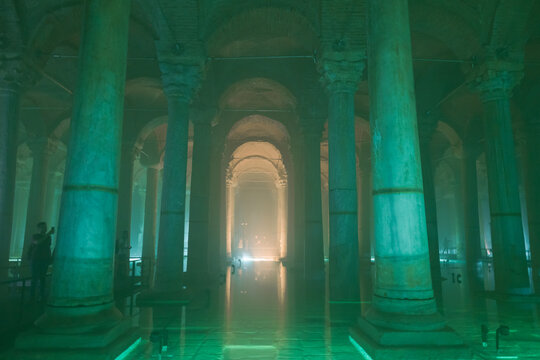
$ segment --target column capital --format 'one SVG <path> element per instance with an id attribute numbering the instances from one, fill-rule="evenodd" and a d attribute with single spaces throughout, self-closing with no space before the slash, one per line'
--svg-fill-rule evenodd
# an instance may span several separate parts
<path id="1" fill-rule="evenodd" d="M 60 142 L 58 139 L 47 137 L 36 137 L 30 138 L 27 142 L 27 144 L 32 153 L 33 157 L 42 155 L 45 156 L 50 156 L 56 151 L 59 146 Z"/>
<path id="2" fill-rule="evenodd" d="M 14 54 L 8 52 L 0 55 L 0 89 L 6 89 L 14 91 L 29 87 L 35 84 L 38 78 L 38 74 L 33 67 L 28 65 L 19 54 Z"/>
<path id="3" fill-rule="evenodd" d="M 484 102 L 508 98 L 510 98 L 514 89 L 521 81 L 523 77 L 523 62 L 487 61 L 479 67 L 474 73 L 470 82 L 470 86 L 473 90 L 477 91 Z"/>
<path id="4" fill-rule="evenodd" d="M 164 59 L 166 60 L 161 60 L 159 64 L 162 75 L 161 77 L 164 91 L 167 97 L 175 97 L 180 99 L 190 104 L 199 88 L 203 75 L 203 63 L 182 63 L 172 59 Z"/>
<path id="5" fill-rule="evenodd" d="M 366 62 L 364 57 L 360 53 L 338 52 L 328 52 L 322 56 L 318 63 L 318 69 L 321 76 L 321 82 L 328 93 L 341 92 L 355 93 L 359 83 L 362 78 Z"/>
<path id="6" fill-rule="evenodd" d="M 279 188 L 285 188 L 287 185 L 287 175 L 283 174 L 282 173 L 276 181 L 276 187 Z"/>

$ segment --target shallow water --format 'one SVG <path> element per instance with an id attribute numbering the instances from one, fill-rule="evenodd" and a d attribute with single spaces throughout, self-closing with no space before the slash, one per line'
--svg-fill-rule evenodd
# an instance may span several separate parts
<path id="1" fill-rule="evenodd" d="M 349 339 L 349 329 L 361 312 L 368 308 L 370 296 L 370 274 L 362 278 L 362 301 L 355 304 L 328 305 L 324 289 L 308 291 L 294 274 L 278 262 L 245 262 L 240 269 L 235 269 L 234 274 L 229 267 L 220 287 L 202 293 L 196 300 L 186 307 L 167 307 L 141 308 L 132 319 L 142 329 L 142 341 L 124 358 L 132 359 L 217 359 L 363 359 Z M 441 311 L 447 320 L 449 326 L 459 334 L 479 359 L 540 359 L 540 337 L 539 304 L 534 302 L 505 302 L 485 298 L 485 294 L 472 291 L 465 276 L 465 263 L 444 263 L 442 267 L 443 282 L 442 291 L 443 298 Z M 500 338 L 500 350 L 496 350 L 495 340 L 496 330 L 501 325 L 509 326 L 510 334 Z M 168 339 L 167 347 L 160 352 L 159 339 L 166 332 Z M 482 346 L 481 325 L 487 326 L 487 347 Z M 437 358 L 446 359 L 444 351 L 438 351 Z"/>

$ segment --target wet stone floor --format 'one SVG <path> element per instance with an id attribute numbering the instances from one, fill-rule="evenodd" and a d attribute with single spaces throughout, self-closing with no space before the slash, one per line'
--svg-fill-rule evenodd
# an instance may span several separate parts
<path id="1" fill-rule="evenodd" d="M 187 359 L 197 360 L 224 359 L 283 359 L 326 360 L 365 359 L 349 339 L 349 328 L 354 322 L 357 316 L 369 306 L 370 292 L 370 279 L 363 279 L 363 300 L 358 304 L 336 305 L 329 306 L 323 295 L 317 297 L 301 288 L 301 282 L 294 279 L 281 264 L 272 262 L 247 262 L 232 274 L 230 268 L 219 289 L 208 292 L 185 307 L 147 307 L 134 310 L 133 322 L 141 330 L 141 339 L 124 354 L 121 359 Z M 443 266 L 442 312 L 450 325 L 473 351 L 475 359 L 540 359 L 540 302 L 528 301 L 503 301 L 472 295 L 464 275 L 463 264 L 447 264 Z M 496 350 L 496 330 L 502 326 L 508 326 L 507 335 L 500 335 L 499 351 Z M 441 351 L 437 351 L 430 359 L 453 359 Z M 482 343 L 482 325 L 484 325 L 486 343 Z"/>

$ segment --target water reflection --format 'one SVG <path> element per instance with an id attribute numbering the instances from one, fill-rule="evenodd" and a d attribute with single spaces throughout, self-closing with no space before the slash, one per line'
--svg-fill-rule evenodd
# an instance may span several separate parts
<path id="1" fill-rule="evenodd" d="M 162 350 L 162 358 L 183 359 L 297 359 L 310 358 L 331 359 L 337 357 L 345 359 L 359 358 L 358 351 L 348 342 L 348 327 L 355 322 L 357 316 L 370 305 L 371 294 L 372 266 L 363 269 L 361 280 L 361 302 L 349 304 L 328 304 L 324 285 L 307 286 L 302 276 L 277 262 L 244 262 L 234 269 L 228 268 L 222 284 L 217 288 L 203 292 L 186 307 L 166 307 L 142 308 L 137 318 L 145 342 L 127 358 L 134 359 L 145 359 L 156 358 L 159 354 L 158 335 L 164 331 L 168 334 L 167 348 Z M 476 287 L 467 274 L 466 264 L 462 262 L 442 264 L 443 313 L 448 323 L 481 358 L 494 359 L 501 356 L 535 359 L 540 351 L 540 337 L 539 304 L 531 301 L 502 301 L 498 298 L 486 296 L 486 292 Z M 496 351 L 496 335 L 501 326 L 509 326 L 509 334 L 500 337 L 500 350 Z M 482 324 L 487 330 L 486 348 L 482 344 Z M 440 358 L 444 360 L 444 352 L 440 352 Z"/>

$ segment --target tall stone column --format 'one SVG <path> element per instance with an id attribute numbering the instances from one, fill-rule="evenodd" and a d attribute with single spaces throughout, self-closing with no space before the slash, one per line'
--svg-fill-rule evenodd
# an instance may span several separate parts
<path id="1" fill-rule="evenodd" d="M 320 144 L 324 123 L 324 119 L 313 118 L 305 121 L 303 126 L 304 148 L 305 159 L 304 160 L 304 186 L 305 192 L 305 224 L 306 228 L 305 233 L 305 277 L 308 282 L 323 284 L 325 279 L 324 264 L 324 250 L 322 220 L 321 170 L 320 161 Z"/>
<path id="2" fill-rule="evenodd" d="M 33 159 L 32 171 L 27 211 L 24 242 L 23 249 L 23 260 L 32 240 L 32 235 L 38 232 L 37 223 L 45 220 L 47 186 L 49 178 L 49 161 L 50 157 L 57 147 L 57 143 L 53 139 L 42 137 L 44 138 L 32 139 L 27 143 L 32 153 Z"/>
<path id="3" fill-rule="evenodd" d="M 0 227 L 2 234 L 0 241 L 0 280 L 4 279 L 8 274 L 7 269 L 9 262 L 14 205 L 15 181 L 17 150 L 17 138 L 18 118 L 19 96 L 18 87 L 11 83 L 3 81 L 0 81 Z"/>
<path id="4" fill-rule="evenodd" d="M 279 254 L 280 258 L 284 258 L 287 253 L 287 240 L 288 218 L 288 209 L 287 205 L 288 191 L 288 183 L 286 175 L 282 175 L 276 184 L 277 194 L 277 215 L 278 219 L 277 224 L 277 228 L 278 240 L 280 252 Z"/>
<path id="5" fill-rule="evenodd" d="M 116 233 L 117 248 L 126 246 L 130 246 L 131 232 L 131 227 L 133 184 L 133 172 L 135 157 L 137 150 L 132 141 L 126 141 L 121 144 L 120 169 L 119 178 L 118 203 Z M 118 289 L 128 284 L 121 284 L 129 277 L 129 265 L 130 251 L 120 251 L 116 255 L 117 279 L 115 285 Z M 125 231 L 127 234 L 128 244 L 122 244 Z"/>
<path id="6" fill-rule="evenodd" d="M 437 126 L 437 121 L 431 116 L 420 120 L 418 124 L 420 153 L 424 195 L 424 201 L 426 216 L 426 220 L 427 234 L 431 274 L 432 284 L 435 296 L 440 307 L 442 298 L 442 291 L 440 259 L 438 234 L 437 213 L 435 187 L 430 146 L 432 138 Z"/>
<path id="7" fill-rule="evenodd" d="M 359 301 L 358 258 L 358 228 L 357 205 L 355 136 L 354 97 L 358 83 L 363 73 L 364 65 L 363 60 L 353 61 L 338 57 L 325 59 L 322 63 L 324 79 L 329 96 L 328 121 L 329 173 L 329 203 L 330 223 L 329 270 L 330 301 Z"/>
<path id="8" fill-rule="evenodd" d="M 419 331 L 438 330 L 444 328 L 444 321 L 437 313 L 431 278 L 426 224 L 421 163 L 417 124 L 408 9 L 407 0 L 392 0 L 384 1 L 370 0 L 369 5 L 369 59 L 370 117 L 372 146 L 375 258 L 376 273 L 372 305 L 363 322 L 363 329 L 379 343 L 385 344 L 386 338 L 377 338 L 371 329 L 377 327 L 409 331 Z M 429 341 L 430 334 L 414 339 L 414 343 Z M 403 339 L 394 338 L 397 342 Z"/>
<path id="9" fill-rule="evenodd" d="M 130 1 L 91 0 L 86 2 L 84 23 L 79 60 L 79 72 L 77 89 L 75 94 L 63 192 L 54 267 L 50 292 L 45 314 L 35 322 L 35 331 L 19 337 L 16 344 L 18 348 L 50 349 L 97 348 L 107 346 L 118 338 L 131 324 L 127 321 L 121 321 L 122 316 L 115 307 L 113 296 L 113 274 L 118 187 L 118 171 L 123 112 Z M 85 356 L 91 356 L 91 350 L 85 350 Z"/>
<path id="10" fill-rule="evenodd" d="M 528 273 L 521 213 L 518 183 L 518 176 L 510 106 L 511 93 L 516 84 L 520 81 L 522 74 L 519 70 L 510 66 L 505 69 L 504 64 L 499 63 L 485 64 L 486 70 L 482 75 L 475 79 L 475 85 L 484 104 L 484 123 L 486 160 L 488 175 L 488 188 L 491 217 L 491 232 L 494 262 L 495 284 L 495 289 L 498 293 L 523 295 L 531 292 Z"/>
<path id="11" fill-rule="evenodd" d="M 360 239 L 359 243 L 360 249 L 360 270 L 365 274 L 360 276 L 362 277 L 366 276 L 365 272 L 369 274 L 371 263 L 371 254 L 372 208 L 372 172 L 370 155 L 368 157 L 370 144 L 369 142 L 362 142 L 360 151 L 364 154 L 359 160 L 360 173 L 359 176 L 360 183 L 359 188 L 360 197 L 359 208 L 359 233 Z"/>
<path id="12" fill-rule="evenodd" d="M 200 67 L 195 65 L 184 65 L 172 62 L 160 61 L 164 88 L 168 101 L 168 122 L 164 162 L 159 235 L 155 287 L 158 293 L 172 294 L 180 291 L 183 283 L 184 225 L 185 217 L 186 181 L 190 103 L 200 80 Z"/>
<path id="13" fill-rule="evenodd" d="M 537 140 L 540 139 L 540 119 L 536 116 L 529 120 L 527 126 L 527 140 L 528 164 L 526 194 L 526 199 L 528 215 L 529 231 L 529 239 L 530 247 L 534 289 L 536 294 L 540 294 L 540 185 L 540 155 L 540 142 Z"/>
<path id="14" fill-rule="evenodd" d="M 463 161 L 463 197 L 464 201 L 463 206 L 463 213 L 465 240 L 465 249 L 467 272 L 470 286 L 473 291 L 483 290 L 481 280 L 478 275 L 477 264 L 481 257 L 480 232 L 480 227 L 478 201 L 478 194 L 477 171 L 476 164 L 479 153 L 479 144 L 472 139 L 466 139 L 463 143 L 464 154 Z"/>
<path id="15" fill-rule="evenodd" d="M 212 109 L 199 109 L 193 112 L 192 120 L 194 127 L 192 172 L 190 206 L 188 248 L 188 263 L 187 270 L 190 281 L 194 284 L 199 283 L 209 272 L 208 264 L 209 236 L 208 222 L 209 212 L 210 172 L 211 148 L 211 122 L 215 111 Z"/>
<path id="16" fill-rule="evenodd" d="M 154 285 L 154 273 L 156 254 L 156 238 L 158 189 L 159 173 L 160 169 L 156 166 L 148 166 L 146 172 L 146 193 L 145 202 L 144 225 L 143 237 L 142 256 L 142 267 L 143 271 L 142 276 L 142 282 L 145 287 L 152 288 Z"/>
<path id="17" fill-rule="evenodd" d="M 226 251 L 227 258 L 232 258 L 232 252 L 234 236 L 235 228 L 234 230 L 235 199 L 236 187 L 236 183 L 232 177 L 232 175 L 229 170 L 226 176 L 226 247 L 225 251 Z"/>

